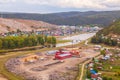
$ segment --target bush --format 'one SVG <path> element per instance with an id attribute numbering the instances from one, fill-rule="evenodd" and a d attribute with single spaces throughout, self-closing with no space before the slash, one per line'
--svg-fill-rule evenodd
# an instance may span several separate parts
<path id="1" fill-rule="evenodd" d="M 103 80 L 108 80 L 108 78 L 107 77 L 103 77 Z"/>
<path id="2" fill-rule="evenodd" d="M 120 43 L 119 42 L 118 47 L 120 47 Z"/>
<path id="3" fill-rule="evenodd" d="M 91 74 L 90 71 L 86 70 L 88 71 L 86 72 L 87 78 L 91 78 Z"/>
<path id="4" fill-rule="evenodd" d="M 107 79 L 110 80 L 114 80 L 111 78 Z"/>

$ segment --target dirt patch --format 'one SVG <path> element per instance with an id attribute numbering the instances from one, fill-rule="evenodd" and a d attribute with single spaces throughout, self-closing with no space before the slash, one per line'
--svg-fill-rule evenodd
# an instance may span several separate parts
<path id="1" fill-rule="evenodd" d="M 54 55 L 50 56 L 45 55 L 45 53 L 41 54 L 43 55 L 38 55 L 41 57 L 37 58 L 34 58 L 37 60 L 31 61 L 32 60 L 25 62 L 21 61 L 22 58 L 23 60 L 23 57 L 19 57 L 11 59 L 8 62 L 7 60 L 6 66 L 8 70 L 12 72 L 22 76 L 24 77 L 28 80 L 74 80 L 77 75 L 78 69 L 78 64 L 83 62 L 88 58 L 93 57 L 99 54 L 99 52 L 94 51 L 93 48 L 88 48 L 86 49 L 82 48 L 81 52 L 81 56 L 82 55 L 84 56 L 77 58 L 79 57 L 73 57 L 65 59 L 60 63 L 59 62 L 58 64 L 59 60 L 52 60 L 54 59 Z M 50 65 L 48 66 L 45 65 Z M 12 67 L 14 68 L 11 68 Z"/>
<path id="2" fill-rule="evenodd" d="M 8 80 L 8 79 L 4 77 L 0 74 L 0 80 Z"/>

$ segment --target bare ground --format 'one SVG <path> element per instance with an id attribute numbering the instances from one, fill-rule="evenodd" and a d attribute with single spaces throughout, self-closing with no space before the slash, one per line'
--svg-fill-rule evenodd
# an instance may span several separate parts
<path id="1" fill-rule="evenodd" d="M 74 80 L 77 74 L 78 69 L 77 66 L 79 63 L 81 63 L 86 60 L 87 58 L 93 57 L 99 54 L 99 53 L 93 50 L 91 47 L 90 49 L 83 49 L 81 50 L 81 54 L 83 55 L 81 58 L 76 58 L 76 57 L 68 58 L 68 59 L 64 59 L 64 62 L 63 63 L 54 64 L 55 65 L 47 66 L 47 67 L 45 66 L 47 64 L 56 62 L 56 60 L 53 60 L 54 56 L 47 56 L 43 54 L 43 56 L 46 56 L 44 60 L 38 60 L 32 63 L 24 63 L 24 62 L 19 62 L 21 58 L 19 58 L 19 61 L 17 59 L 16 62 L 15 61 L 13 61 L 14 62 L 13 64 L 8 64 L 11 63 L 11 61 L 9 61 L 6 63 L 7 68 L 12 72 L 25 77 L 27 80 Z M 10 66 L 12 67 L 12 66 L 14 66 L 14 69 L 10 69 L 10 68 L 8 68 L 8 67 L 10 67 Z M 15 63 L 19 62 L 19 64 L 16 65 L 13 65 Z M 38 68 L 36 69 L 36 68 Z"/>
<path id="2" fill-rule="evenodd" d="M 7 79 L 0 74 L 0 80 L 9 80 Z"/>

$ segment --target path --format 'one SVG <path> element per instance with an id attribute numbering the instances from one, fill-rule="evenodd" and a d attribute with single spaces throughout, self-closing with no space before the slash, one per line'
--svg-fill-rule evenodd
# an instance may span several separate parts
<path id="1" fill-rule="evenodd" d="M 82 64 L 81 72 L 80 79 L 78 80 L 82 80 L 82 79 L 84 75 L 84 69 L 85 65 L 91 61 L 92 60 L 90 60 L 86 61 L 86 62 Z"/>
<path id="2" fill-rule="evenodd" d="M 84 75 L 84 71 L 85 65 L 91 61 L 93 59 L 91 59 L 87 61 L 82 64 L 81 72 L 80 79 L 78 80 L 82 80 Z M 98 58 L 102 57 L 102 55 L 101 55 L 96 58 Z"/>

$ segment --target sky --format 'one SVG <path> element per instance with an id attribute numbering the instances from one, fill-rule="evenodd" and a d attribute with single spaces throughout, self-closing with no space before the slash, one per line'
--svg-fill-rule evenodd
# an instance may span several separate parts
<path id="1" fill-rule="evenodd" d="M 14 12 L 29 13 L 52 13 L 61 12 L 76 11 L 82 11 L 80 12 L 87 11 L 105 11 L 120 10 L 120 0 L 0 0 L 0 12 Z"/>

